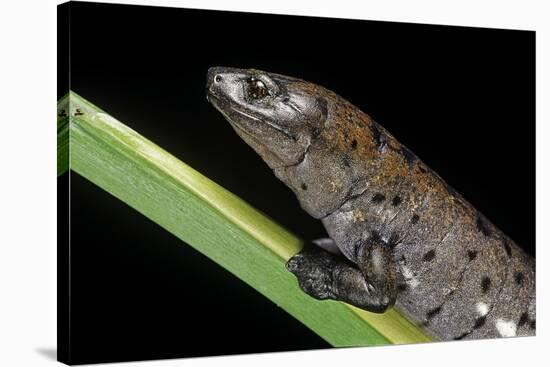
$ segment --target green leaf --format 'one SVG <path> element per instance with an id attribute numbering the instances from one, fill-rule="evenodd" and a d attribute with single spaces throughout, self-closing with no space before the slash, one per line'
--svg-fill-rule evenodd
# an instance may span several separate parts
<path id="1" fill-rule="evenodd" d="M 60 109 L 65 108 L 70 117 L 58 119 L 59 162 L 68 153 L 70 168 L 152 220 L 235 275 L 307 326 L 333 346 L 358 346 L 425 342 L 431 340 L 425 333 L 406 319 L 395 309 L 382 315 L 370 313 L 336 301 L 318 301 L 304 294 L 299 288 L 293 275 L 287 271 L 283 264 L 301 249 L 302 241 L 241 199 L 191 168 L 161 148 L 71 91 L 59 101 Z M 58 175 L 67 166 L 63 163 L 58 166 Z M 68 148 L 64 144 L 64 134 L 68 134 Z"/>

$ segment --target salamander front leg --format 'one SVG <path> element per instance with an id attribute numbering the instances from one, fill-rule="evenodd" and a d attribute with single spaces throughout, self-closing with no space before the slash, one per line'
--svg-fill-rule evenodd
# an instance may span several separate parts
<path id="1" fill-rule="evenodd" d="M 358 247 L 357 265 L 351 263 L 344 259 L 317 248 L 311 247 L 305 249 L 290 259 L 287 263 L 287 268 L 297 277 L 299 285 L 304 292 L 317 299 L 332 299 L 342 301 L 372 312 L 380 313 L 384 312 L 395 303 L 396 296 L 395 273 L 390 249 L 382 244 L 370 244 Z"/>

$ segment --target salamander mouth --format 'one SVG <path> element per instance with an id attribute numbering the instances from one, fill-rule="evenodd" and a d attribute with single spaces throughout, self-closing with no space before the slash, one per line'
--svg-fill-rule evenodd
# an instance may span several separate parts
<path id="1" fill-rule="evenodd" d="M 217 94 L 212 90 L 208 88 L 206 96 L 207 100 L 217 108 L 232 125 L 237 126 L 243 131 L 245 131 L 248 135 L 253 136 L 242 124 L 238 122 L 238 119 L 234 119 L 231 115 L 238 115 L 250 121 L 254 121 L 256 123 L 266 125 L 284 135 L 291 140 L 296 141 L 296 137 L 291 134 L 287 129 L 263 119 L 256 113 L 249 111 L 245 111 L 238 105 L 234 102 Z"/>
<path id="2" fill-rule="evenodd" d="M 214 93 L 211 89 L 207 89 L 206 93 L 206 97 L 207 101 L 214 105 L 217 109 L 218 107 L 218 103 L 222 102 L 223 103 L 220 97 Z"/>
<path id="3" fill-rule="evenodd" d="M 250 137 L 257 141 L 257 138 L 246 129 L 240 124 L 236 122 L 231 117 L 229 111 L 236 113 L 241 114 L 253 120 L 261 122 L 261 120 L 253 116 L 240 111 L 231 106 L 231 102 L 217 95 L 212 91 L 208 90 L 206 95 L 207 99 L 224 117 L 233 127 L 238 129 Z"/>

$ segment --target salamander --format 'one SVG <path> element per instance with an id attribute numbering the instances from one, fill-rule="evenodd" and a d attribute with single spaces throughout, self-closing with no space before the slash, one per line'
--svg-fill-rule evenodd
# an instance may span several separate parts
<path id="1" fill-rule="evenodd" d="M 472 339 L 534 335 L 536 328 L 535 295 L 535 260 L 493 224 L 404 145 L 368 115 L 335 93 L 320 86 L 297 78 L 251 69 L 212 67 L 207 73 L 206 98 L 225 118 L 237 133 L 294 193 L 305 211 L 323 223 L 329 238 L 316 240 L 287 261 L 286 268 L 294 274 L 301 289 L 313 298 L 339 300 L 371 312 L 383 313 L 393 306 L 439 340 Z"/>

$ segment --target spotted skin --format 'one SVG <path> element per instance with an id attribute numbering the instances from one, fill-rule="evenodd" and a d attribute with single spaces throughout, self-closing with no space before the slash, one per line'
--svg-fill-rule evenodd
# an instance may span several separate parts
<path id="1" fill-rule="evenodd" d="M 300 287 L 314 298 L 340 300 L 373 312 L 384 312 L 393 305 L 436 338 L 446 340 L 488 338 L 536 334 L 535 261 L 408 149 L 366 114 L 333 92 L 312 83 L 281 75 L 259 71 L 216 67 L 209 70 L 207 81 L 207 98 L 226 118 L 240 137 L 253 148 L 296 195 L 303 209 L 323 223 L 331 239 L 319 243 L 329 250 L 306 248 L 288 261 L 287 268 L 296 275 Z"/>

